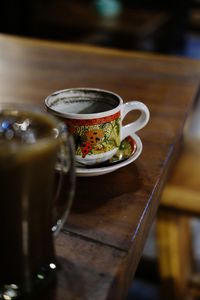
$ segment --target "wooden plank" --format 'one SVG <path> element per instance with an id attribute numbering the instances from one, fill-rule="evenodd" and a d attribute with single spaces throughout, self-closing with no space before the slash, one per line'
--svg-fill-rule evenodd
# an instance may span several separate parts
<path id="1" fill-rule="evenodd" d="M 162 295 L 162 299 L 169 299 L 178 300 L 185 299 L 188 294 L 188 279 L 191 273 L 191 241 L 191 235 L 189 223 L 189 218 L 183 215 L 178 214 L 161 210 L 159 210 L 157 221 L 157 234 L 158 256 L 159 271 L 162 279 L 161 285 L 163 294 Z"/>
<path id="2" fill-rule="evenodd" d="M 122 292 L 121 287 L 123 284 L 124 276 L 121 277 L 119 271 L 119 266 L 125 257 L 126 253 L 103 244 L 95 242 L 67 232 L 61 232 L 56 240 L 56 247 L 58 268 L 57 273 L 57 279 L 54 285 L 51 285 L 47 291 L 45 290 L 38 299 L 47 299 L 52 300 L 56 299 L 63 300 L 79 300 L 107 299 L 106 295 L 110 293 L 111 286 L 114 284 L 116 288 L 112 299 L 120 299 Z"/>
<path id="3" fill-rule="evenodd" d="M 102 176 L 99 181 L 99 177 L 83 178 L 78 178 L 77 183 L 77 188 L 73 207 L 67 223 L 68 230 L 117 247 L 128 250 L 131 246 L 133 238 L 137 230 L 138 225 L 146 218 L 145 212 L 149 204 L 143 199 L 151 199 L 151 192 L 155 181 L 159 181 L 160 175 L 160 168 L 162 164 L 163 151 L 167 156 L 168 147 L 165 146 L 156 152 L 158 146 L 154 147 L 148 145 L 152 151 L 144 151 L 140 159 L 136 162 L 128 166 L 113 173 Z M 163 168 L 167 166 L 163 165 Z"/>

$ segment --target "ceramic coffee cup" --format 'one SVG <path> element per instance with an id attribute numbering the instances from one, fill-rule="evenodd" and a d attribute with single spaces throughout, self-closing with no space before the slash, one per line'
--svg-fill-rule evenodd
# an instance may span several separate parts
<path id="1" fill-rule="evenodd" d="M 73 88 L 54 92 L 45 99 L 45 104 L 48 112 L 60 118 L 68 127 L 71 134 L 73 135 L 75 143 L 75 158 L 76 162 L 86 165 L 94 165 L 105 161 L 111 158 L 117 151 L 122 140 L 141 129 L 146 125 L 149 120 L 149 111 L 147 107 L 144 103 L 137 101 L 132 101 L 124 103 L 120 96 L 112 92 L 105 90 L 90 88 Z M 122 122 L 127 113 L 134 110 L 138 110 L 141 114 L 136 120 L 126 125 L 122 125 Z"/>

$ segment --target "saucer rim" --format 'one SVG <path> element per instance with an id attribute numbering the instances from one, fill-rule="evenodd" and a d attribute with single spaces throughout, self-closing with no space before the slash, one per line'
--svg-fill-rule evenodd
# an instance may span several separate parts
<path id="1" fill-rule="evenodd" d="M 103 175 L 109 173 L 110 173 L 131 163 L 137 159 L 141 153 L 143 148 L 143 145 L 141 140 L 139 136 L 135 133 L 131 133 L 130 135 L 132 138 L 136 143 L 137 147 L 136 146 L 136 151 L 127 159 L 115 164 L 115 165 L 101 167 L 95 168 L 97 167 L 92 168 L 91 166 L 90 168 L 84 167 L 77 167 L 75 168 L 76 174 L 79 177 L 83 177 L 96 176 Z"/>

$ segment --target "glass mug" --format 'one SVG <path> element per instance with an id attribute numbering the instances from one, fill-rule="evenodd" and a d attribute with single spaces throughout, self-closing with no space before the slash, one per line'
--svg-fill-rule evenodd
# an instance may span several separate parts
<path id="1" fill-rule="evenodd" d="M 0 267 L 0 299 L 14 299 L 31 293 L 35 290 L 42 287 L 53 278 L 55 274 L 56 264 L 53 242 L 53 236 L 57 235 L 60 229 L 67 218 L 73 197 L 75 177 L 73 157 L 73 146 L 65 125 L 53 117 L 31 107 L 18 104 L 0 104 Z M 55 177 L 56 168 L 60 170 Z M 57 187 L 54 186 L 57 179 Z"/>

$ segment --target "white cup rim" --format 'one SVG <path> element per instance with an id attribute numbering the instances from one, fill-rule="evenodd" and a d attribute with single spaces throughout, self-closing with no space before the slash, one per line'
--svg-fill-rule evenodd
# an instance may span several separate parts
<path id="1" fill-rule="evenodd" d="M 59 90 L 51 94 L 46 97 L 45 102 L 46 107 L 50 112 L 59 117 L 71 119 L 91 119 L 105 117 L 110 116 L 114 114 L 120 110 L 123 103 L 123 101 L 121 97 L 117 94 L 108 90 L 96 88 L 83 87 L 77 88 L 71 88 Z M 118 99 L 119 103 L 115 108 L 101 112 L 95 113 L 84 114 L 74 113 L 70 113 L 66 112 L 62 113 L 61 111 L 55 110 L 57 109 L 51 107 L 51 105 L 50 100 L 53 104 L 53 102 L 52 98 L 63 93 L 63 94 L 67 92 L 68 93 L 75 91 L 84 91 L 101 92 L 106 93 Z"/>

